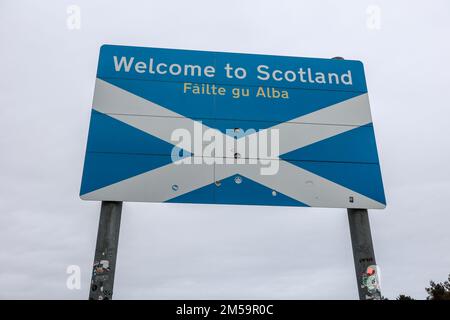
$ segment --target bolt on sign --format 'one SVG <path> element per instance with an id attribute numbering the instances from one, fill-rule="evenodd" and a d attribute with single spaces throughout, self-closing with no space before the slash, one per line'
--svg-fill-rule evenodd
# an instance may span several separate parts
<path id="1" fill-rule="evenodd" d="M 356 208 L 384 208 L 386 204 L 370 109 L 363 65 L 358 61 L 308 58 L 104 45 L 100 51 L 80 195 L 85 200 L 293 206 Z"/>

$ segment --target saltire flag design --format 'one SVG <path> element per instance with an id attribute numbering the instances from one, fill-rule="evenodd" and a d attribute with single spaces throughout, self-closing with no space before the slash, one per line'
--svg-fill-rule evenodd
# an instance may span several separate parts
<path id="1" fill-rule="evenodd" d="M 80 194 L 83 200 L 166 202 L 221 204 L 295 206 L 383 209 L 386 204 L 363 67 L 359 61 L 301 58 L 118 46 L 105 45 L 101 47 Z M 193 133 L 194 123 L 200 123 L 203 130 L 216 129 L 224 139 L 236 139 L 226 134 L 226 129 L 235 128 L 246 130 L 252 128 L 259 132 L 275 128 L 279 130 L 280 156 L 271 160 L 278 161 L 279 171 L 273 175 L 261 175 L 261 164 L 208 164 L 203 161 L 180 165 L 172 162 L 172 152 L 175 144 L 171 139 L 172 132 L 181 127 Z M 254 70 L 261 64 L 287 70 L 300 66 L 336 72 L 351 69 L 353 84 L 349 86 L 330 84 L 291 82 L 280 83 L 275 80 L 258 81 Z M 113 56 L 147 62 L 150 58 L 166 62 L 216 66 L 216 77 L 199 77 L 162 75 L 115 69 Z M 226 88 L 227 94 L 223 96 L 185 93 L 183 88 L 186 82 L 201 84 L 216 84 Z M 248 72 L 246 80 L 229 79 L 218 72 L 227 64 L 245 67 Z M 288 91 L 290 99 L 256 97 L 255 92 L 260 86 Z M 235 98 L 229 93 L 234 88 L 249 88 L 251 93 L 248 97 Z M 183 151 L 183 157 L 204 157 L 192 148 Z"/>

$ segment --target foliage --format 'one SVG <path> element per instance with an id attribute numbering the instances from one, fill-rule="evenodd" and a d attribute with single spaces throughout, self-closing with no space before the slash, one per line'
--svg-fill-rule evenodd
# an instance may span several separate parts
<path id="1" fill-rule="evenodd" d="M 427 300 L 450 300 L 450 273 L 447 281 L 436 283 L 434 281 L 430 281 L 430 287 L 424 289 L 427 291 L 428 295 Z"/>

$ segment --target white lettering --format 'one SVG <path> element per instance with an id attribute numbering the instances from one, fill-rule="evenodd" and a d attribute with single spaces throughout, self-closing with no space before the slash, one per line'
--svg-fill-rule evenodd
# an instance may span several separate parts
<path id="1" fill-rule="evenodd" d="M 127 62 L 126 57 L 121 57 L 120 62 L 118 62 L 117 57 L 118 56 L 114 56 L 113 59 L 114 59 L 115 71 L 117 72 L 121 71 L 123 65 L 125 65 L 125 72 L 129 72 L 133 63 L 134 59 L 132 56 L 129 62 Z"/>

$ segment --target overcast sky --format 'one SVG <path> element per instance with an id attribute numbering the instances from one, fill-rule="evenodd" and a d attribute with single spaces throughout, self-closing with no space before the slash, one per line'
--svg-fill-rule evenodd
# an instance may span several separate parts
<path id="1" fill-rule="evenodd" d="M 103 43 L 172 48 L 329 58 L 339 56 L 364 62 L 387 201 L 387 209 L 370 211 L 376 258 L 381 271 L 382 294 L 391 298 L 403 292 L 422 299 L 429 280 L 445 280 L 450 271 L 450 211 L 446 204 L 450 198 L 450 42 L 450 2 L 446 0 L 420 1 L 242 1 L 98 1 L 49 1 L 1 0 L 0 8 L 0 298 L 87 299 L 98 224 L 100 203 L 79 200 L 79 192 L 99 48 Z M 124 203 L 114 295 L 118 299 L 210 298 L 251 299 L 357 299 L 357 291 L 347 216 L 345 209 L 323 209 Z M 70 290 L 66 287 L 67 269 L 71 264 L 81 267 L 81 290 Z M 81 29 L 70 29 L 67 25 L 69 4 L 81 9 Z M 369 4 L 381 10 L 379 24 L 367 24 Z"/>

